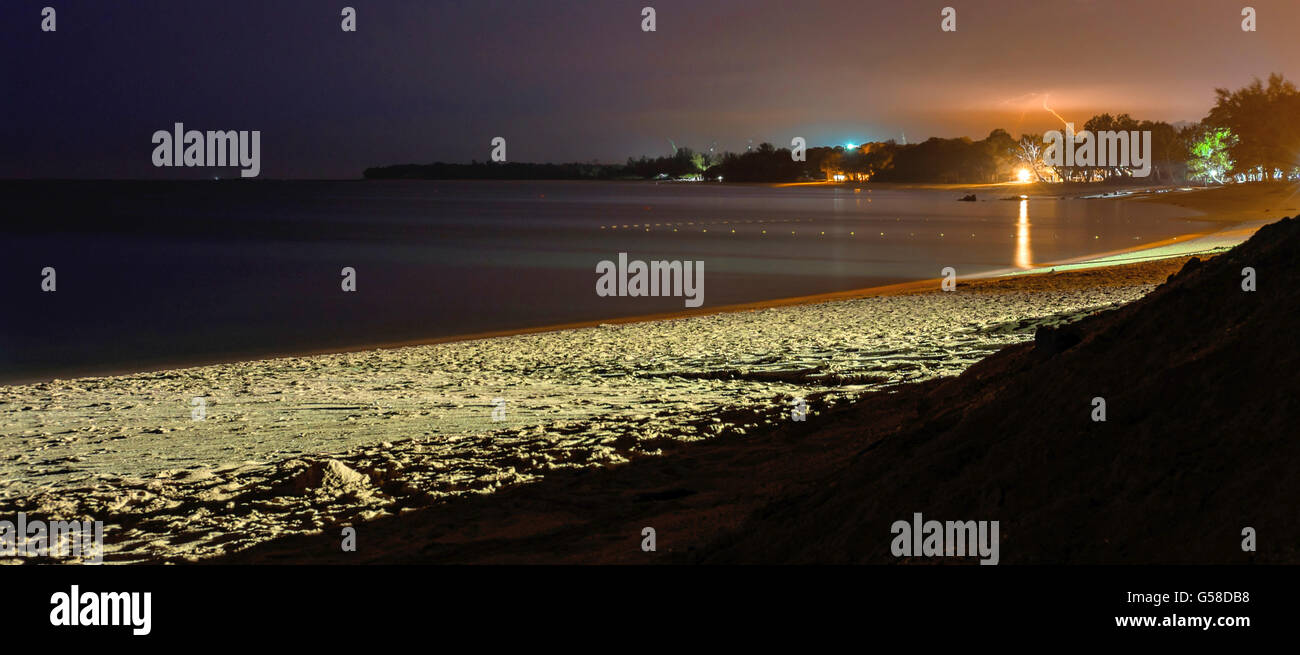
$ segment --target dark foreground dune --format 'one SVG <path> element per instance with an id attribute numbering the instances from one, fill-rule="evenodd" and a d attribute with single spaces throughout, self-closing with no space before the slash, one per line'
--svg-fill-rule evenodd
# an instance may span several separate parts
<path id="1" fill-rule="evenodd" d="M 1262 229 L 1245 244 L 1205 262 L 1194 259 L 1144 299 L 1057 330 L 1041 329 L 1034 342 L 1006 348 L 956 377 L 909 385 L 761 434 L 677 446 L 664 456 L 601 469 L 559 471 L 534 484 L 359 524 L 356 552 L 341 552 L 338 532 L 279 539 L 215 560 L 222 563 L 315 562 L 529 562 L 708 563 L 773 562 L 938 563 L 953 559 L 899 559 L 890 553 L 892 523 L 920 511 L 928 520 L 999 520 L 1001 563 L 1294 563 L 1300 560 L 1300 477 L 1294 473 L 1300 461 L 1297 328 L 1300 297 L 1294 274 L 1300 264 L 1300 220 L 1286 219 Z M 1242 530 L 1248 526 L 1258 533 L 1257 552 L 1242 552 Z M 1255 268 L 1259 290 L 1242 291 L 1242 267 Z M 641 530 L 656 529 L 658 551 L 642 552 Z M 1107 421 L 1092 421 L 1093 397 L 1106 398 Z"/>
<path id="2" fill-rule="evenodd" d="M 894 561 L 885 538 L 890 523 L 917 510 L 934 519 L 1001 519 L 1003 562 L 1048 563 L 1198 563 L 1297 562 L 1300 532 L 1296 503 L 1300 496 L 1297 378 L 1297 329 L 1300 294 L 1292 275 L 1300 261 L 1300 222 L 1290 219 L 1263 228 L 1244 245 L 1204 263 L 1192 259 L 1171 281 L 1142 300 L 1058 331 L 1040 330 L 1035 343 L 1008 348 L 952 380 L 935 386 L 916 401 L 917 421 L 865 448 L 845 470 L 816 492 L 775 501 L 734 532 L 715 542 L 701 558 L 707 561 Z M 1108 421 L 1098 424 L 1089 417 L 1090 400 L 1098 395 L 1107 399 Z M 1242 552 L 1242 529 L 1252 526 L 1260 537 L 1257 553 Z M 1242 291 L 1242 267 L 1253 267 L 1261 280 L 1255 293 Z M 829 428 L 848 436 L 850 426 Z"/>

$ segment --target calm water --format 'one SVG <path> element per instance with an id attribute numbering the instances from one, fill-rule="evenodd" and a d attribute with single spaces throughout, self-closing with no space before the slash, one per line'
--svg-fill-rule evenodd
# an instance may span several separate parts
<path id="1" fill-rule="evenodd" d="M 3 226 L 3 288 L 6 321 L 0 331 L 0 380 L 34 379 L 333 348 L 679 310 L 683 298 L 602 298 L 595 295 L 596 263 L 626 251 L 631 259 L 705 261 L 704 307 L 865 287 L 937 276 L 948 265 L 962 274 L 1021 267 L 1137 245 L 1200 229 L 1205 224 L 1182 220 L 1178 208 L 1104 200 L 996 200 L 1004 191 L 972 203 L 955 202 L 958 192 L 838 188 L 554 182 L 340 182 L 168 183 L 121 182 L 3 183 L 0 188 L 14 212 Z M 358 292 L 340 291 L 340 268 L 356 268 Z M 40 270 L 56 267 L 57 293 L 40 292 Z"/>

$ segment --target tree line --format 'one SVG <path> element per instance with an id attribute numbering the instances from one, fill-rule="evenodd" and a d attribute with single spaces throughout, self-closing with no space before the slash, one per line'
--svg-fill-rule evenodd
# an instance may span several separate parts
<path id="1" fill-rule="evenodd" d="M 1043 159 L 1048 144 L 1043 134 L 1023 134 L 1017 139 L 1003 129 L 996 129 L 983 139 L 935 137 L 915 144 L 900 144 L 892 140 L 851 147 L 812 147 L 797 161 L 791 150 L 764 143 L 740 153 L 698 152 L 683 146 L 667 156 L 630 158 L 623 164 L 576 163 L 548 164 L 491 162 L 412 164 L 365 169 L 367 179 L 561 179 L 574 180 L 661 179 L 767 183 L 829 180 L 969 184 L 1005 182 L 1027 174 L 1030 181 L 1095 183 L 1131 180 L 1133 171 L 1124 166 L 1052 166 Z M 1151 174 L 1143 180 L 1163 184 L 1243 182 L 1300 178 L 1300 91 L 1280 75 L 1272 74 L 1266 82 L 1258 79 L 1240 90 L 1216 89 L 1216 103 L 1202 121 L 1177 127 L 1162 121 L 1138 120 L 1127 114 L 1104 113 L 1091 117 L 1080 129 L 1092 132 L 1151 132 Z"/>

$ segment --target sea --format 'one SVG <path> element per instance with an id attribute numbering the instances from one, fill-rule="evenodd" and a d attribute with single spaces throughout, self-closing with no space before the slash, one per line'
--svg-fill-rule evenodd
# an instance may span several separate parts
<path id="1" fill-rule="evenodd" d="M 0 328 L 0 383 L 141 371 L 235 359 L 318 352 L 687 310 L 683 296 L 614 297 L 597 294 L 598 266 L 620 260 L 702 262 L 702 309 L 937 278 L 950 269 L 958 277 L 1021 269 L 1123 249 L 1209 228 L 1187 209 L 1108 198 L 1021 197 L 1012 186 L 996 187 L 966 203 L 960 191 L 841 185 L 747 185 L 694 183 L 523 181 L 6 181 L 0 187 L 11 212 L 0 230 L 0 292 L 5 316 Z"/>

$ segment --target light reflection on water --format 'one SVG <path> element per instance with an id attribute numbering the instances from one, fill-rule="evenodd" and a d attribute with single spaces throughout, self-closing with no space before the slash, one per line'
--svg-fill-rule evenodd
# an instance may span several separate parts
<path id="1" fill-rule="evenodd" d="M 1030 225 L 1028 215 L 1028 200 L 1023 198 L 1019 202 L 1019 214 L 1017 224 L 1016 249 L 1014 259 L 1014 263 L 1017 268 L 1026 269 L 1033 267 L 1033 261 L 1030 237 Z"/>

